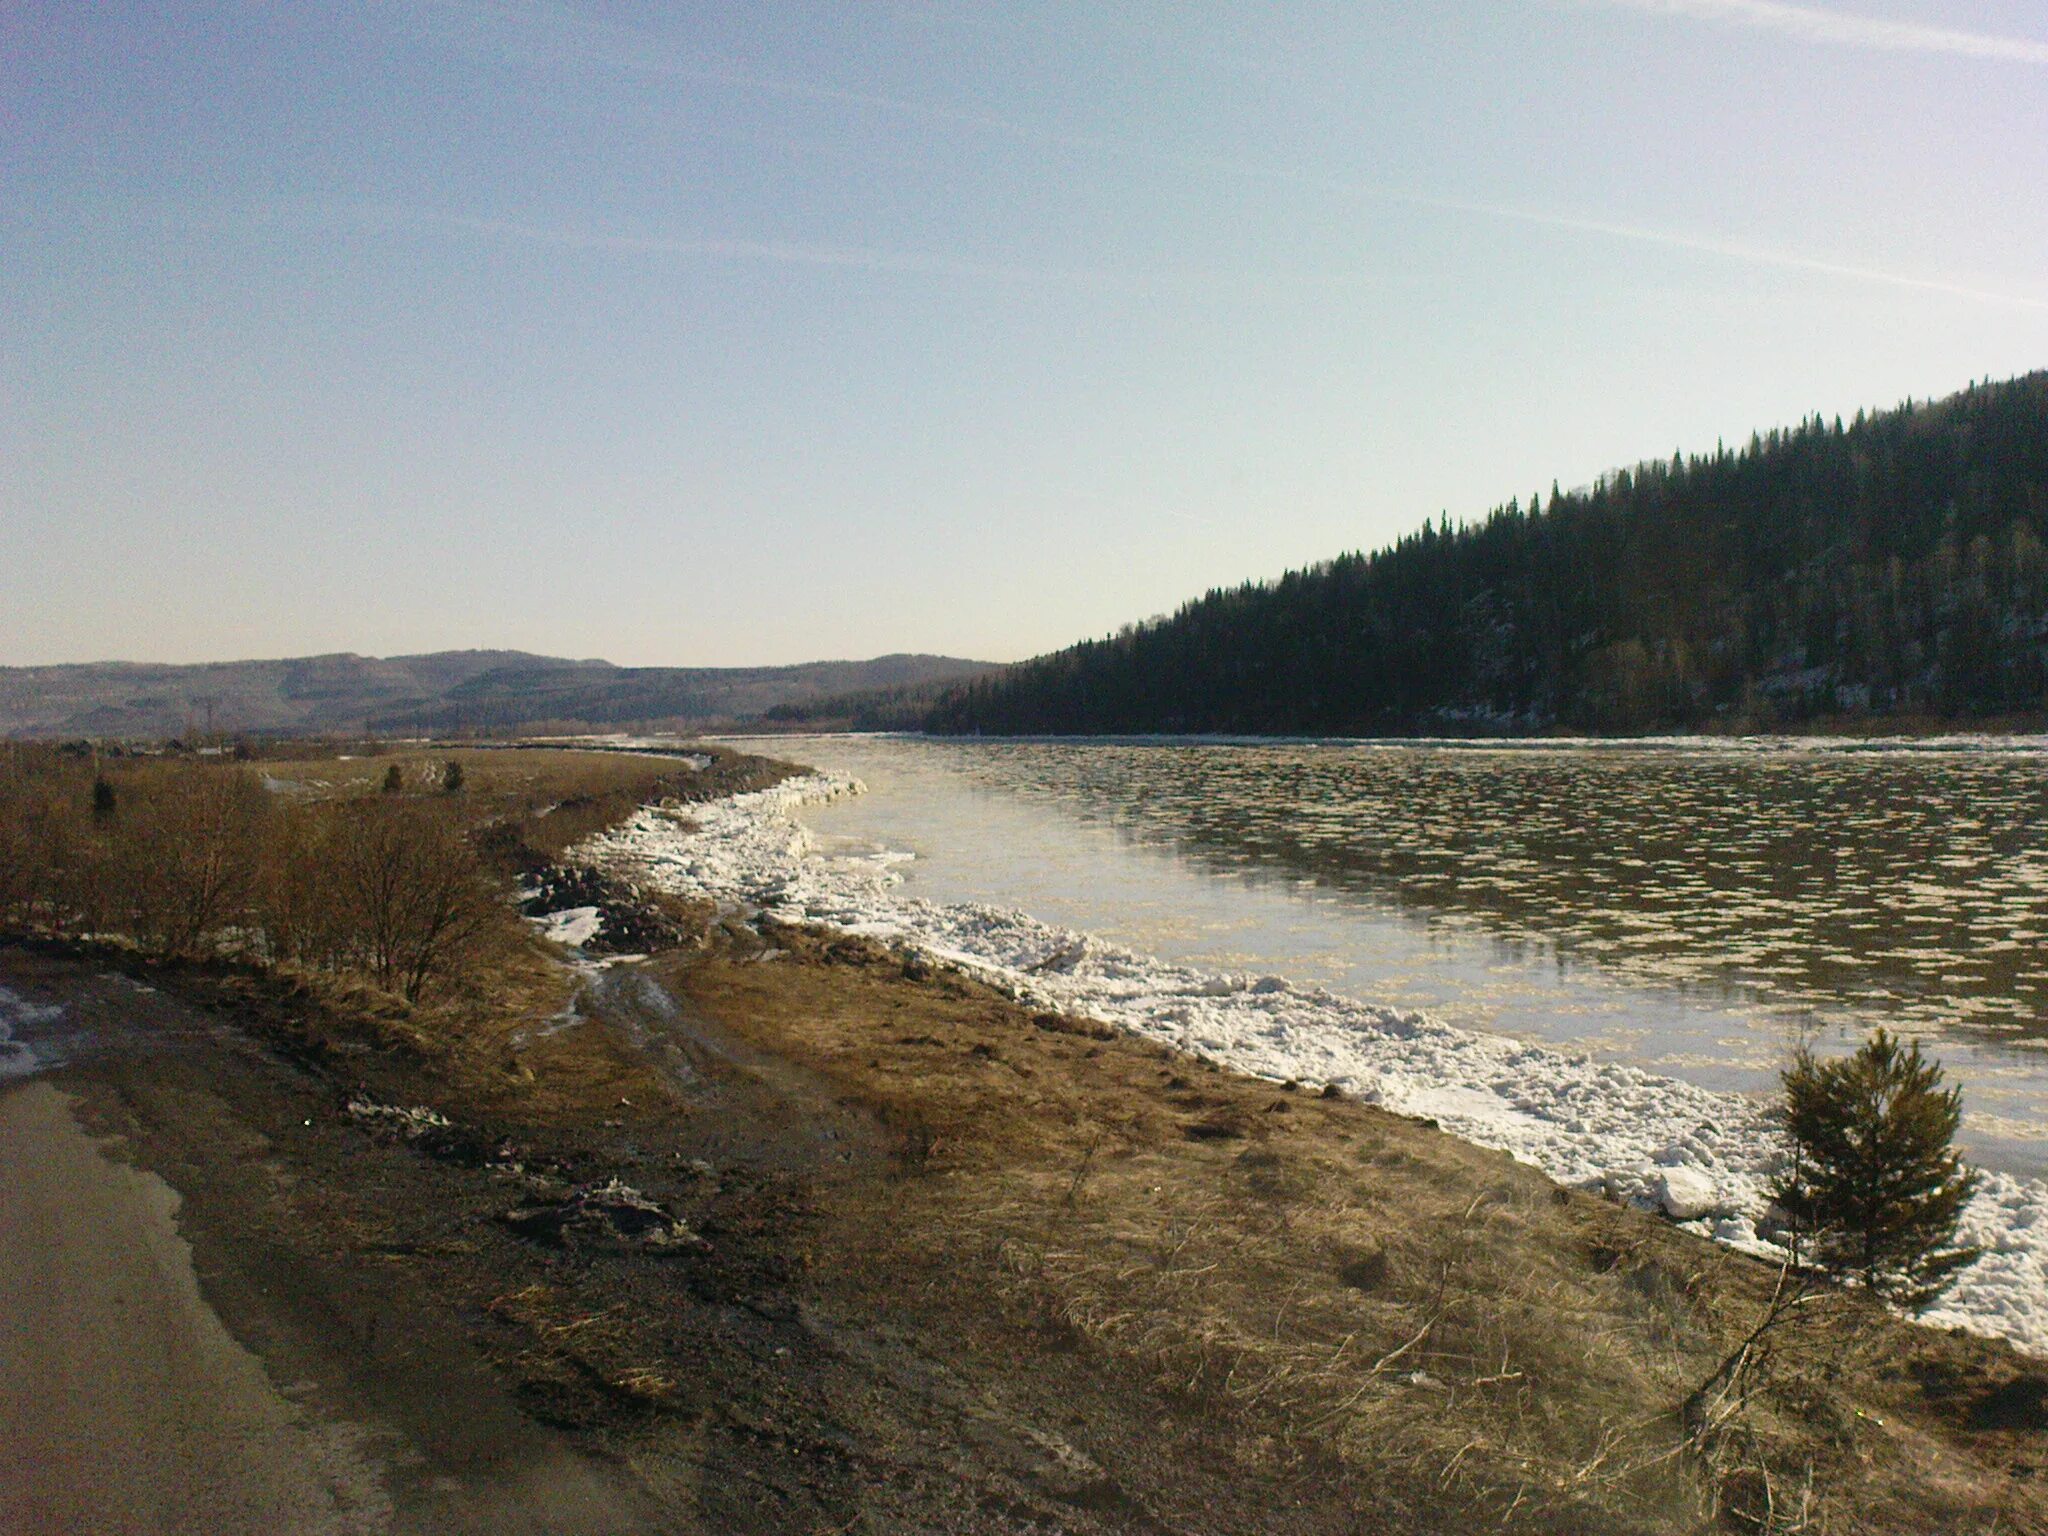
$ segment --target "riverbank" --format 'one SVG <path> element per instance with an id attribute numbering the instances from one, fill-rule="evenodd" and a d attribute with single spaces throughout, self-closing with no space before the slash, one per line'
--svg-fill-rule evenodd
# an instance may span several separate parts
<path id="1" fill-rule="evenodd" d="M 353 1425 L 400 1529 L 1027 1531 L 1689 1530 L 1757 1528 L 1769 1508 L 1808 1507 L 1813 1530 L 2048 1530 L 2043 1369 L 1996 1343 L 1904 1326 L 1844 1297 L 1780 1336 L 1707 1417 L 1686 1410 L 1765 1314 L 1774 1271 L 1389 1109 L 1266 1082 L 1001 991 L 911 951 L 705 903 L 683 945 L 646 961 L 557 967 L 518 1002 L 404 1016 L 234 973 L 23 952 L 0 952 L 0 982 L 24 999 L 19 1039 L 56 1085 L 117 1156 L 175 1188 L 200 1295 L 232 1339 L 321 1424 Z"/>
<path id="2" fill-rule="evenodd" d="M 1451 1027 L 1430 1017 L 1364 1002 L 1273 975 L 1219 972 L 1164 961 L 1016 911 L 975 902 L 935 902 L 902 894 L 897 853 L 817 858 L 798 810 L 861 793 L 857 779 L 818 773 L 704 807 L 683 822 L 647 811 L 584 849 L 672 894 L 757 908 L 789 923 L 814 924 L 873 939 L 970 976 L 1032 1006 L 1096 1019 L 1196 1057 L 1276 1082 L 1324 1084 L 1517 1156 L 1563 1183 L 1670 1216 L 1696 1234 L 1770 1260 L 1784 1257 L 1768 1224 L 1768 1189 L 1787 1153 L 1764 1103 L 1564 1049 Z M 1964 1240 L 1985 1250 L 1926 1319 L 1936 1326 L 1965 1327 L 2048 1357 L 2048 1181 L 1989 1171 L 1964 1217 Z"/>
<path id="3" fill-rule="evenodd" d="M 1691 1448 L 1682 1408 L 1765 1309 L 1769 1271 L 1409 1119 L 1349 1101 L 1275 1089 L 849 941 L 768 924 L 763 934 L 714 926 L 699 949 L 587 975 L 566 1018 L 442 1056 L 374 1048 L 348 1021 L 253 997 L 228 1013 L 174 1001 L 171 989 L 234 997 L 203 978 L 159 977 L 153 994 L 67 961 L 9 952 L 4 984 L 65 1016 L 75 1053 L 61 1080 L 92 1128 L 174 1188 L 206 1304 L 302 1410 L 369 1458 L 400 1530 L 1420 1530 L 1697 1530 L 1709 1504 L 1750 1511 L 1813 1471 L 1822 1505 L 1855 1504 L 1860 1530 L 2021 1529 L 2046 1517 L 2039 1419 L 2047 1378 L 1997 1345 L 1904 1327 L 1846 1301 L 1811 1332 L 1784 1339 L 1727 1438 Z M 540 1239 L 505 1220 L 618 1179 L 670 1214 L 693 1240 L 661 1253 L 595 1232 Z M 92 1049 L 119 1020 L 134 1049 Z M 432 1111 L 405 1119 L 348 1106 Z"/>

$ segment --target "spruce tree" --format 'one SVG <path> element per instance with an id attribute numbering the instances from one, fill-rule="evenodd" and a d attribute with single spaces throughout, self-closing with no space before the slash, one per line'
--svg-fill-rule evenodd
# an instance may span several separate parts
<path id="1" fill-rule="evenodd" d="M 1905 1046 L 1881 1028 L 1850 1058 L 1822 1062 L 1803 1046 L 1784 1075 L 1786 1126 L 1798 1152 L 1794 1166 L 1772 1195 L 1814 1241 L 1816 1259 L 1837 1274 L 1856 1277 L 1875 1295 L 1916 1312 L 1931 1304 L 1980 1250 L 1955 1245 L 1957 1221 L 1980 1176 L 1964 1167 L 1952 1144 L 1962 1113 L 1960 1089 L 1943 1089 L 1940 1063 L 1924 1059 L 1918 1041 Z"/>

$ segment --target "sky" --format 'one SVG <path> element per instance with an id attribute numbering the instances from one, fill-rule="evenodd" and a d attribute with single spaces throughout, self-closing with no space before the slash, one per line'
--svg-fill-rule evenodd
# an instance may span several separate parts
<path id="1" fill-rule="evenodd" d="M 509 647 L 639 665 L 743 665 L 918 651 L 1009 661 L 1167 611 L 1204 591 L 1390 541 L 1444 511 L 1455 520 L 1625 464 L 2048 366 L 2048 27 L 2038 0 L 1446 0 L 1446 4 L 748 5 L 522 0 L 184 5 L 11 1 L 0 8 L 0 665 Z"/>

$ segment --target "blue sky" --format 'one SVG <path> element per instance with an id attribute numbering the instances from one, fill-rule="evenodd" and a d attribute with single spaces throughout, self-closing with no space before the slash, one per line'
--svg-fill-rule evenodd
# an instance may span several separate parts
<path id="1" fill-rule="evenodd" d="M 918 649 L 1009 660 L 1165 610 L 1200 591 L 1389 540 L 1419 523 L 1818 412 L 1845 414 L 2048 365 L 2048 24 L 2037 3 L 1505 0 L 1440 5 L 776 6 L 499 3 L 88 6 L 19 0 L 0 10 L 0 664 L 511 646 L 639 664 L 747 664 Z"/>

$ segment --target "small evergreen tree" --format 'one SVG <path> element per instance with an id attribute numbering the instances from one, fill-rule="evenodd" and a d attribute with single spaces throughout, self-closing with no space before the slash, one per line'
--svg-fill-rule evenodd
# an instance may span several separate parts
<path id="1" fill-rule="evenodd" d="M 397 794 L 403 791 L 403 773 L 400 765 L 394 762 L 388 768 L 382 783 L 382 792 L 386 794 Z"/>
<path id="2" fill-rule="evenodd" d="M 1914 1311 L 1925 1310 L 1980 1251 L 1953 1243 L 1961 1211 L 1979 1181 L 1977 1174 L 1964 1168 L 1952 1144 L 1962 1113 L 1960 1089 L 1941 1089 L 1942 1067 L 1924 1058 L 1918 1042 L 1905 1046 L 1881 1028 L 1852 1057 L 1822 1062 L 1803 1046 L 1784 1076 L 1786 1124 L 1798 1152 L 1793 1168 L 1772 1194 L 1815 1244 L 1815 1257 L 1831 1271 L 1859 1278 L 1872 1293 Z"/>
<path id="3" fill-rule="evenodd" d="M 104 824 L 113 820 L 117 810 L 117 799 L 115 790 L 111 782 L 102 775 L 94 779 L 92 794 L 92 814 L 95 822 Z"/>
<path id="4" fill-rule="evenodd" d="M 462 790 L 465 780 L 465 772 L 461 761 L 450 759 L 444 762 L 442 777 L 442 786 L 445 793 L 454 794 Z"/>

